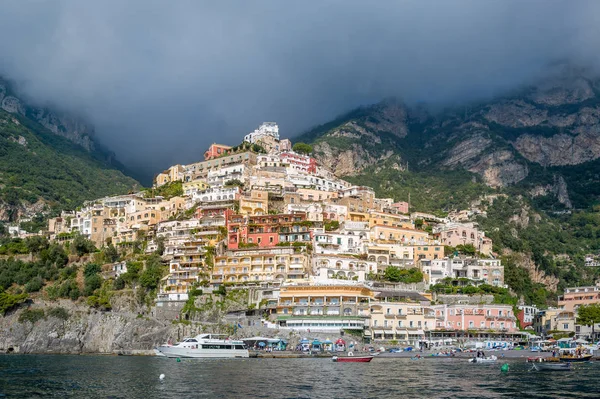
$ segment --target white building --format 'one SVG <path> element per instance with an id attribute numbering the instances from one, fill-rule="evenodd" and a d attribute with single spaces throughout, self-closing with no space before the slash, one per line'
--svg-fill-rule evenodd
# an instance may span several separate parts
<path id="1" fill-rule="evenodd" d="M 219 188 L 221 187 L 212 187 L 206 190 L 201 192 L 197 192 L 193 194 L 192 199 L 195 202 L 206 202 L 229 201 L 238 199 L 240 191 L 240 187 L 234 186 L 236 187 Z"/>
<path id="2" fill-rule="evenodd" d="M 428 261 L 422 261 L 423 273 L 429 276 L 429 281 L 431 285 L 435 285 L 441 280 L 448 277 L 453 279 L 464 278 L 470 279 L 480 283 L 503 287 L 504 285 L 504 268 L 498 259 L 451 258 L 450 258 L 445 258 L 441 259 L 435 259 Z"/>
<path id="3" fill-rule="evenodd" d="M 377 274 L 377 263 L 358 259 L 352 256 L 330 255 L 315 255 L 313 258 L 313 280 L 319 283 L 333 283 L 339 280 L 344 280 L 364 282 L 369 273 Z"/>
<path id="4" fill-rule="evenodd" d="M 254 132 L 250 133 L 244 137 L 244 141 L 249 142 L 254 144 L 255 143 L 262 138 L 269 136 L 273 137 L 274 139 L 279 140 L 279 132 L 278 125 L 274 122 L 263 122 Z"/>

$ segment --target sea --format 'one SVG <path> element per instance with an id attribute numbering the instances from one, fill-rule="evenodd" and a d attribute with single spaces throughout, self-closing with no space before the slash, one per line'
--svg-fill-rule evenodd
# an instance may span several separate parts
<path id="1" fill-rule="evenodd" d="M 376 358 L 370 363 L 334 363 L 329 358 L 271 359 L 173 359 L 154 357 L 63 355 L 2 355 L 0 359 L 0 397 L 17 398 L 285 398 L 321 398 L 325 399 L 346 398 L 600 398 L 600 361 L 573 365 L 573 371 L 531 371 L 531 366 L 522 359 L 512 359 L 494 364 L 471 364 L 465 359 L 423 359 L 414 361 L 409 359 Z M 500 371 L 503 363 L 509 363 L 509 372 Z"/>

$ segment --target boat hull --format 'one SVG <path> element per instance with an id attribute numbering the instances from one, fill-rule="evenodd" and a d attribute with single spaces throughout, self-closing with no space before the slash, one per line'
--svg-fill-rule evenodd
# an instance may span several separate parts
<path id="1" fill-rule="evenodd" d="M 173 346 L 159 346 L 156 350 L 160 355 L 172 358 L 249 358 L 249 350 L 219 349 L 205 349 L 185 348 Z"/>
<path id="2" fill-rule="evenodd" d="M 472 363 L 494 363 L 497 361 L 497 357 L 495 356 L 490 356 L 492 357 L 484 358 L 473 358 L 469 359 L 469 362 Z"/>
<path id="3" fill-rule="evenodd" d="M 359 362 L 363 363 L 366 362 L 370 362 L 373 358 L 375 356 L 367 356 L 347 357 L 339 357 L 335 356 L 331 359 L 335 362 Z"/>
<path id="4" fill-rule="evenodd" d="M 579 362 L 586 362 L 591 360 L 592 359 L 592 355 L 586 355 L 588 356 L 578 357 L 560 357 L 560 362 L 566 363 Z"/>
<path id="5" fill-rule="evenodd" d="M 533 365 L 536 370 L 541 371 L 567 371 L 571 369 L 571 364 L 569 363 L 544 362 L 543 362 L 534 362 Z"/>

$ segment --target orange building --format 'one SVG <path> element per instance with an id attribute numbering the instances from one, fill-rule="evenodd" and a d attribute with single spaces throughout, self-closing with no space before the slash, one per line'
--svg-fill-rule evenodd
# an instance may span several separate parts
<path id="1" fill-rule="evenodd" d="M 227 153 L 232 147 L 225 145 L 213 143 L 209 148 L 204 154 L 204 159 L 206 160 L 210 160 L 218 157 L 222 155 Z"/>

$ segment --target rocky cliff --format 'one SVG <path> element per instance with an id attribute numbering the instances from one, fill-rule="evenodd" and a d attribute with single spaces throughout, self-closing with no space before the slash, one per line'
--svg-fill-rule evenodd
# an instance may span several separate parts
<path id="1" fill-rule="evenodd" d="M 91 152 L 95 150 L 96 146 L 93 140 L 94 132 L 93 127 L 78 117 L 46 108 L 41 108 L 28 104 L 17 96 L 11 89 L 11 85 L 0 77 L 0 108 L 9 113 L 16 114 L 31 118 L 50 131 L 55 134 L 61 136 Z"/>
<path id="2" fill-rule="evenodd" d="M 441 170 L 465 170 L 479 176 L 482 181 L 490 187 L 497 188 L 518 184 L 532 188 L 540 185 L 558 187 L 546 190 L 566 207 L 577 206 L 569 198 L 572 181 L 562 172 L 561 167 L 585 165 L 600 158 L 600 78 L 588 70 L 566 66 L 562 66 L 531 86 L 494 100 L 439 112 L 429 112 L 423 107 L 410 107 L 398 101 L 389 101 L 356 110 L 328 124 L 318 127 L 297 139 L 314 143 L 315 156 L 326 165 L 331 165 L 338 176 L 358 176 L 398 165 L 411 165 L 410 170 L 435 173 Z"/>

